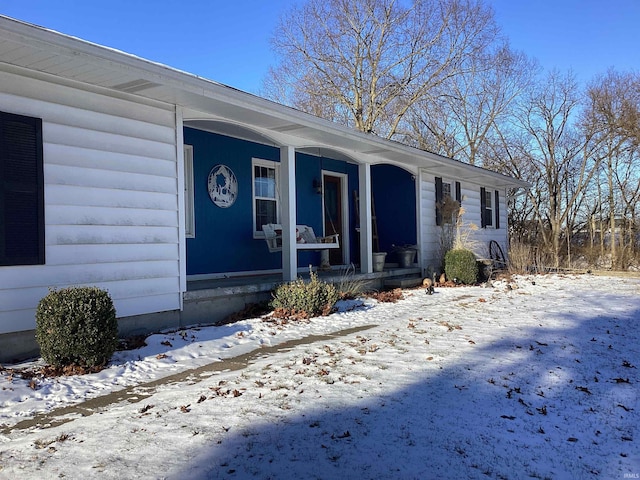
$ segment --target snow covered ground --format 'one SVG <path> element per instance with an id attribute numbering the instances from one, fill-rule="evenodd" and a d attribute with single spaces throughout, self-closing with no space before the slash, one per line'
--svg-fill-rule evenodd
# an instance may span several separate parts
<path id="1" fill-rule="evenodd" d="M 50 379 L 25 380 L 5 369 L 0 375 L 0 479 L 90 478 L 147 478 L 194 479 L 217 478 L 299 479 L 564 478 L 640 478 L 640 403 L 638 395 L 640 359 L 640 279 L 586 276 L 518 276 L 511 282 L 496 282 L 492 288 L 474 287 L 439 289 L 430 297 L 422 290 L 407 290 L 399 303 L 347 302 L 333 316 L 280 325 L 257 318 L 225 326 L 193 329 L 150 337 L 145 348 L 116 354 L 109 368 L 97 374 Z M 128 388 L 127 400 L 105 401 L 102 407 L 65 413 L 64 423 L 48 427 L 26 427 L 24 422 L 45 411 L 60 417 L 54 410 Z M 317 340 L 310 338 L 283 351 L 271 352 L 270 347 L 297 339 L 358 328 L 362 329 Z M 216 362 L 221 371 L 205 367 L 195 374 L 150 386 L 148 382 Z M 257 350 L 245 368 L 230 359 Z"/>

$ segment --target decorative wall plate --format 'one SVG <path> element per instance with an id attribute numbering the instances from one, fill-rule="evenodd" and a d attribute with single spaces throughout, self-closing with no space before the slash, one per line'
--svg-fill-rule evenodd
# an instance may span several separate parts
<path id="1" fill-rule="evenodd" d="M 238 184 L 236 176 L 230 168 L 225 165 L 216 165 L 211 170 L 208 177 L 208 193 L 213 203 L 219 207 L 223 208 L 227 208 L 233 205 L 237 197 L 238 191 Z"/>

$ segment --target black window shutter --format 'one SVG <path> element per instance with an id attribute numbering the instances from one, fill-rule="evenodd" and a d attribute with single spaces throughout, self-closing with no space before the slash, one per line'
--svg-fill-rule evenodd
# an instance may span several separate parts
<path id="1" fill-rule="evenodd" d="M 495 192 L 495 204 L 494 208 L 495 214 L 495 228 L 498 229 L 500 228 L 500 223 L 499 202 L 499 192 L 497 189 Z"/>
<path id="2" fill-rule="evenodd" d="M 456 181 L 455 184 L 455 198 L 457 202 L 461 205 L 462 200 L 461 189 L 461 185 L 459 181 Z"/>
<path id="3" fill-rule="evenodd" d="M 480 192 L 480 196 L 481 218 L 481 227 L 486 229 L 486 191 L 484 187 L 481 187 Z"/>
<path id="4" fill-rule="evenodd" d="M 42 125 L 41 119 L 0 112 L 0 265 L 31 265 L 44 263 L 44 191 L 43 168 Z"/>
<path id="5" fill-rule="evenodd" d="M 441 208 L 440 208 L 443 201 L 443 181 L 441 177 L 435 177 L 435 183 L 436 217 L 436 225 L 441 226 L 443 222 Z"/>

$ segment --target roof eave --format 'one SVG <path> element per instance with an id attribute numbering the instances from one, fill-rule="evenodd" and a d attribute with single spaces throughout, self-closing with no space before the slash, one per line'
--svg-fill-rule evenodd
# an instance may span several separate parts
<path id="1" fill-rule="evenodd" d="M 184 71 L 131 54 L 0 15 L 0 34 L 4 39 L 37 49 L 50 51 L 65 59 L 80 60 L 105 71 L 114 71 L 130 81 L 111 85 L 93 85 L 146 98 L 200 111 L 204 114 L 217 115 L 222 111 L 236 117 L 228 119 L 270 133 L 273 138 L 297 139 L 300 144 L 310 141 L 342 151 L 361 162 L 375 163 L 388 162 L 404 165 L 416 169 L 447 169 L 469 179 L 476 177 L 492 181 L 495 185 L 513 188 L 530 188 L 529 184 L 517 179 L 395 142 L 349 128 L 295 109 Z M 74 80 L 72 72 L 64 79 Z"/>

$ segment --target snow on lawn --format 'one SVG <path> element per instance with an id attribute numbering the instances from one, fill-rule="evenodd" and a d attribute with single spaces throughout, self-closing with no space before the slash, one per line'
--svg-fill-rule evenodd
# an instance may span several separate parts
<path id="1" fill-rule="evenodd" d="M 110 367 L 97 374 L 30 381 L 4 370 L 0 379 L 0 479 L 75 478 L 195 478 L 359 479 L 500 478 L 640 478 L 640 404 L 638 396 L 640 357 L 640 279 L 586 276 L 521 276 L 510 282 L 495 282 L 493 288 L 474 287 L 439 289 L 430 297 L 422 290 L 406 290 L 405 299 L 391 305 L 370 300 L 342 304 L 341 311 L 330 316 L 280 326 L 257 318 L 221 327 L 205 327 L 149 337 L 145 348 L 116 354 Z M 245 368 L 213 371 L 140 389 L 138 396 L 65 417 L 68 423 L 44 428 L 23 428 L 20 422 L 57 408 L 158 379 L 296 339 L 359 327 L 359 331 L 302 343 L 275 353 L 254 356 Z"/>

